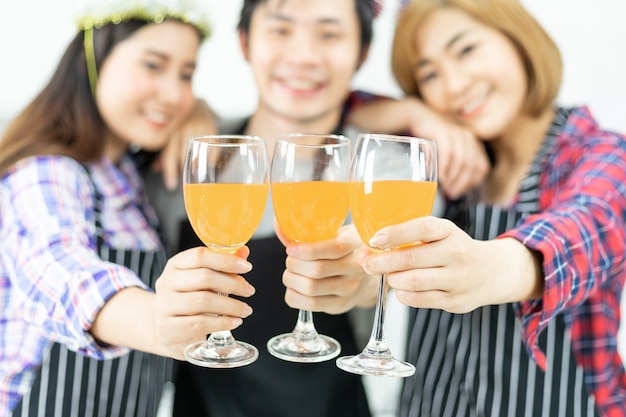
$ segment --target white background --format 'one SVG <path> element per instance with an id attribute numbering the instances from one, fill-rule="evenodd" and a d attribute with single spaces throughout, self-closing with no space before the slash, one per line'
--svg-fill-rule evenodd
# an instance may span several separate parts
<path id="1" fill-rule="evenodd" d="M 626 74 L 626 2 L 618 0 L 522 0 L 560 45 L 565 61 L 564 81 L 560 101 L 565 105 L 588 104 L 601 123 L 608 128 L 626 131 L 626 82 L 624 78 Z M 0 122 L 15 115 L 46 82 L 63 50 L 75 32 L 72 14 L 74 2 L 70 0 L 8 0 L 3 3 L 0 21 Z M 211 14 L 215 35 L 203 45 L 195 85 L 197 94 L 207 99 L 221 116 L 237 116 L 251 112 L 255 105 L 256 94 L 252 78 L 239 51 L 236 35 L 236 26 L 241 0 L 202 0 Z M 354 82 L 355 87 L 397 97 L 400 93 L 390 74 L 388 56 L 398 0 L 384 0 L 383 12 L 375 24 L 374 44 L 368 61 L 357 75 Z"/>
<path id="2" fill-rule="evenodd" d="M 587 104 L 603 126 L 626 133 L 626 82 L 624 78 L 626 74 L 626 1 L 614 0 L 522 0 L 553 37 L 561 49 L 565 64 L 564 81 L 559 100 L 564 105 Z M 69 0 L 3 0 L 0 16 L 0 132 L 8 119 L 16 115 L 46 83 L 66 45 L 75 33 L 72 14 L 73 2 Z M 251 75 L 240 54 L 236 34 L 240 0 L 200 0 L 211 13 L 214 30 L 213 36 L 203 45 L 194 85 L 197 95 L 205 98 L 220 115 L 225 117 L 238 116 L 250 113 L 256 105 L 256 93 Z M 396 97 L 401 93 L 391 76 L 388 55 L 399 0 L 384 0 L 383 14 L 376 20 L 374 38 L 369 59 L 354 79 L 354 87 Z M 393 415 L 398 379 L 369 378 L 366 382 L 377 416 Z M 396 316 L 389 328 L 390 343 L 395 352 L 402 353 L 403 313 L 392 297 L 388 313 Z M 626 331 L 621 336 L 623 354 L 626 360 Z"/>

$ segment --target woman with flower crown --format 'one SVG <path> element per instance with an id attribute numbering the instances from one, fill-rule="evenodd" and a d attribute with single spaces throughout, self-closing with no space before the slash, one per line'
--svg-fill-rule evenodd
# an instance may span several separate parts
<path id="1" fill-rule="evenodd" d="M 246 247 L 236 255 L 217 254 L 202 248 L 189 249 L 167 260 L 153 208 L 148 204 L 137 168 L 129 150 L 134 146 L 153 151 L 160 149 L 196 106 L 191 87 L 199 45 L 209 32 L 201 9 L 190 1 L 149 0 L 141 6 L 123 0 L 85 2 L 80 17 L 79 32 L 71 42 L 48 84 L 8 127 L 0 143 L 0 416 L 155 416 L 165 382 L 171 379 L 173 360 L 164 357 L 181 359 L 184 346 L 214 331 L 236 328 L 251 311 L 246 303 L 217 293 L 250 296 L 255 290 L 239 275 L 250 270 Z"/>

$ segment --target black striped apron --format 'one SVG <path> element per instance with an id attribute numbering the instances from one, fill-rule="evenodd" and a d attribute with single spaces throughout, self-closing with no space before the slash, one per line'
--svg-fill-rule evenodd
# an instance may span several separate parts
<path id="1" fill-rule="evenodd" d="M 415 376 L 405 379 L 401 397 L 400 412 L 401 417 L 517 416 L 550 417 L 597 416 L 594 401 L 585 388 L 582 369 L 576 365 L 569 332 L 562 316 L 558 316 L 539 337 L 539 346 L 547 355 L 548 370 L 544 372 L 529 358 L 521 339 L 521 326 L 510 304 L 483 307 L 466 314 L 453 314 L 440 310 L 410 309 L 407 360 L 416 365 Z M 510 208 L 473 204 L 466 207 L 451 205 L 445 216 L 464 226 L 469 234 L 479 240 L 492 239 L 512 228 L 521 218 L 538 210 L 539 178 L 548 150 L 566 122 L 568 113 L 560 109 L 542 147 L 521 185 L 518 204 Z"/>
<path id="2" fill-rule="evenodd" d="M 136 351 L 116 359 L 98 360 L 88 358 L 69 350 L 62 344 L 54 343 L 44 361 L 30 392 L 25 395 L 13 412 L 12 417 L 152 417 L 156 416 L 164 385 L 168 381 L 172 381 L 173 360 Z M 101 259 L 125 266 L 134 271 L 152 289 L 156 280 L 163 270 L 167 259 L 165 250 L 155 251 L 118 250 L 108 247 L 103 240 L 104 230 L 101 223 L 101 197 L 96 190 L 95 205 L 95 221 L 98 251 Z"/>

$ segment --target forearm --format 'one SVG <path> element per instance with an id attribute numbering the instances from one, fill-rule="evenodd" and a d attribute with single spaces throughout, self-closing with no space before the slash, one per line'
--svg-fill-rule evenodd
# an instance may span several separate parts
<path id="1" fill-rule="evenodd" d="M 137 287 L 131 287 L 122 290 L 107 301 L 97 316 L 90 331 L 97 340 L 106 344 L 117 345 L 164 356 L 172 356 L 171 352 L 159 342 L 156 334 L 155 313 L 155 294 Z"/>
<path id="2" fill-rule="evenodd" d="M 542 299 L 544 278 L 540 254 L 528 248 L 518 240 L 511 238 L 504 238 L 495 240 L 480 242 L 483 247 L 483 252 L 486 256 L 485 263 L 492 270 L 488 272 L 492 278 L 493 289 L 492 294 L 496 297 L 489 304 L 501 304 L 538 299 Z"/>
<path id="3" fill-rule="evenodd" d="M 407 97 L 399 100 L 388 100 L 374 101 L 361 104 L 348 114 L 348 121 L 363 130 L 374 131 L 381 133 L 393 133 L 406 132 L 410 130 L 412 123 L 412 119 L 419 115 L 420 110 L 424 108 L 424 103 L 413 97 Z"/>

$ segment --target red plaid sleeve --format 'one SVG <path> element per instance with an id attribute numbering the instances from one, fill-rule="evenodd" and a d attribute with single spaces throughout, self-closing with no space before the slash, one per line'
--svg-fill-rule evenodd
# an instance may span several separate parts
<path id="1" fill-rule="evenodd" d="M 598 407 L 607 415 L 613 415 L 611 409 L 623 416 L 626 399 L 626 376 L 617 348 L 617 336 L 619 326 L 620 298 L 626 274 L 626 137 L 599 130 L 587 110 L 583 108 L 572 112 L 563 134 L 558 140 L 540 181 L 542 195 L 540 199 L 541 212 L 527 217 L 514 229 L 500 236 L 515 238 L 542 255 L 545 279 L 543 298 L 539 301 L 521 302 L 517 306 L 529 352 L 544 369 L 549 365 L 536 343 L 539 335 L 557 314 L 564 314 L 571 325 L 571 336 L 577 361 L 583 368 L 587 384 L 592 387 Z"/>

